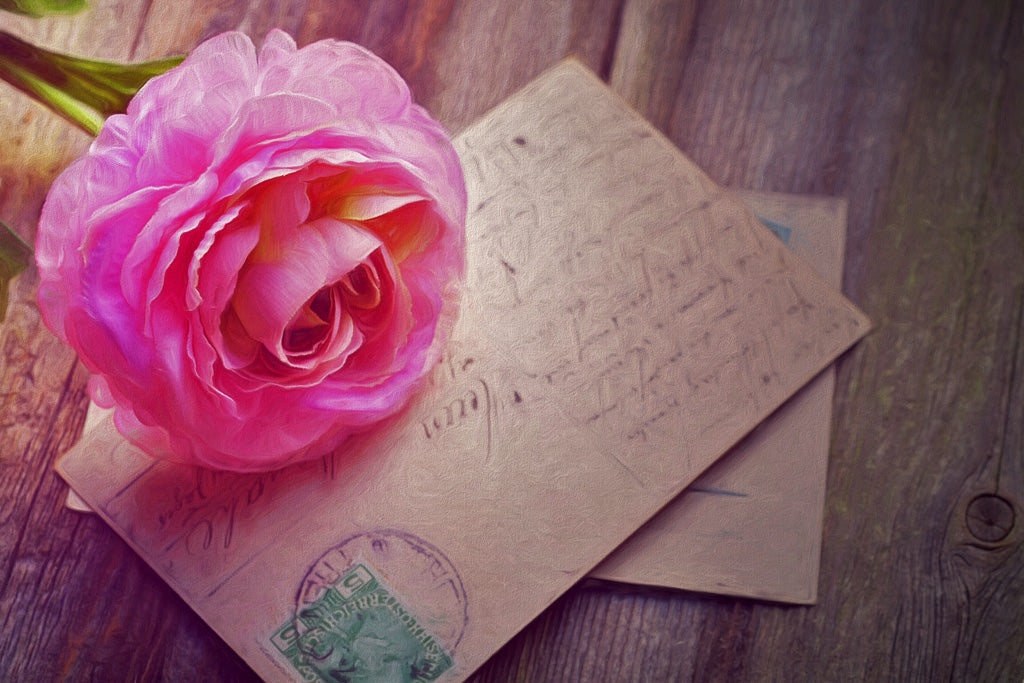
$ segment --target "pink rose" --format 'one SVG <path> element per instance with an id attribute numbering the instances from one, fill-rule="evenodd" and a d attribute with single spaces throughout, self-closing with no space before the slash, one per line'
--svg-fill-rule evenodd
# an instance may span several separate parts
<path id="1" fill-rule="evenodd" d="M 464 261 L 465 186 L 457 157 L 441 126 L 411 100 L 407 85 L 391 67 L 360 46 L 328 39 L 299 49 L 288 35 L 276 30 L 268 35 L 258 56 L 250 39 L 239 33 L 222 34 L 198 46 L 181 65 L 147 83 L 122 115 L 111 116 L 89 151 L 54 182 L 42 212 L 37 241 L 40 306 L 47 326 L 74 348 L 93 374 L 89 392 L 98 404 L 113 407 L 120 432 L 153 456 L 232 470 L 265 470 L 328 453 L 350 436 L 396 413 L 437 359 L 452 322 Z"/>

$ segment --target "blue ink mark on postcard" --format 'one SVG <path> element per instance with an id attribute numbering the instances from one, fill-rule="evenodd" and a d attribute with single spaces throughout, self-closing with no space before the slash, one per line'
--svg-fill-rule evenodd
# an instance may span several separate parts
<path id="1" fill-rule="evenodd" d="M 758 217 L 760 221 L 781 239 L 784 244 L 789 245 L 792 229 L 789 227 L 767 219 Z"/>

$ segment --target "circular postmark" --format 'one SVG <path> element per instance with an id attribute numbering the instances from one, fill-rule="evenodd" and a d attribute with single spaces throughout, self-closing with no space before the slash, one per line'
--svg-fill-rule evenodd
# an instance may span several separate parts
<path id="1" fill-rule="evenodd" d="M 449 559 L 435 546 L 405 531 L 384 529 L 354 534 L 323 554 L 304 576 L 297 592 L 293 617 L 272 635 L 272 643 L 290 661 L 304 680 L 355 683 L 365 681 L 433 681 L 452 666 L 454 654 L 465 632 L 468 616 L 466 593 L 461 579 Z"/>

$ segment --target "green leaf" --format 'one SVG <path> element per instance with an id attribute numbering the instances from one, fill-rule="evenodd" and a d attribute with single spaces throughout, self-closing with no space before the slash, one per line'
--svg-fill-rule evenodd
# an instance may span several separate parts
<path id="1" fill-rule="evenodd" d="M 52 14 L 74 14 L 88 6 L 85 0 L 0 0 L 0 9 L 32 17 L 40 17 Z"/>
<path id="2" fill-rule="evenodd" d="M 0 322 L 5 318 L 8 304 L 10 285 L 12 280 L 28 266 L 31 261 L 33 253 L 31 246 L 24 242 L 16 232 L 0 220 Z"/>
<path id="3" fill-rule="evenodd" d="M 151 78 L 164 72 L 180 63 L 184 55 L 136 64 L 123 64 L 77 58 L 44 50 L 5 32 L 0 30 L 0 78 L 24 92 L 92 135 L 97 135 L 106 117 L 116 113 L 123 113 L 134 94 Z"/>

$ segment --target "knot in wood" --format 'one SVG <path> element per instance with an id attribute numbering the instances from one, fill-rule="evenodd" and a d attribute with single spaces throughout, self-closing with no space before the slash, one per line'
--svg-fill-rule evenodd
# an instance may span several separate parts
<path id="1" fill-rule="evenodd" d="M 995 494 L 981 494 L 972 499 L 967 507 L 965 519 L 968 530 L 976 539 L 988 543 L 996 543 L 1006 538 L 1012 530 L 1015 523 L 1015 511 L 1013 505 L 1003 497 Z"/>

